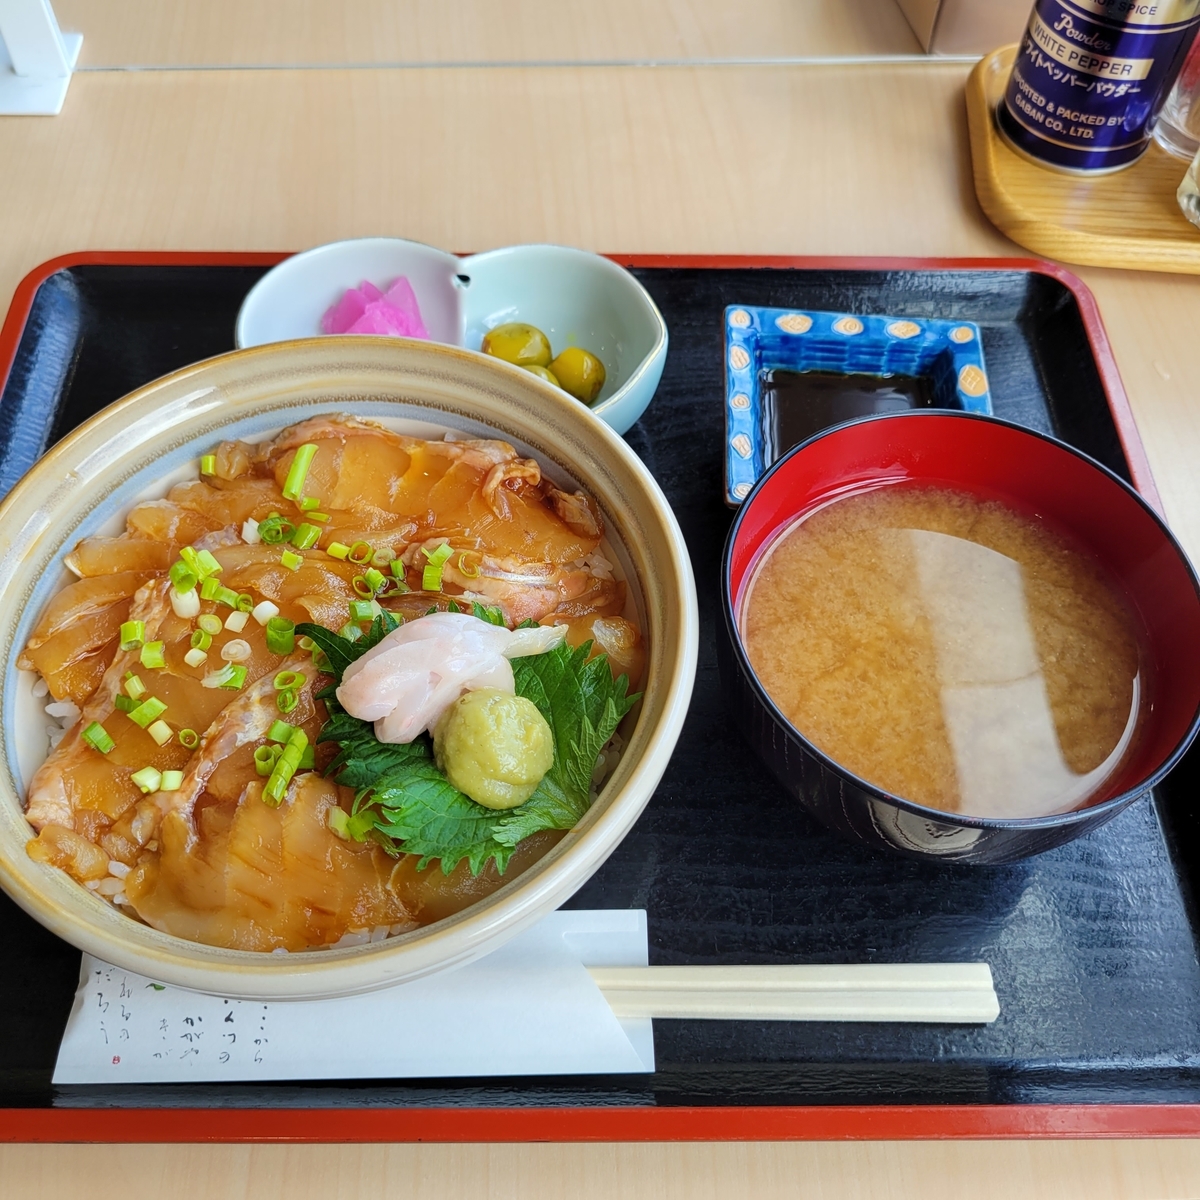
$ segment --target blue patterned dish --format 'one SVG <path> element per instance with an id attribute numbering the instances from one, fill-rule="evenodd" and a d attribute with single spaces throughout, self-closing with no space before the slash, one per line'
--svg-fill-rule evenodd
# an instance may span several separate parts
<path id="1" fill-rule="evenodd" d="M 978 326 L 974 322 L 730 305 L 725 311 L 726 415 L 726 502 L 738 506 L 773 460 L 790 447 L 770 447 L 762 404 L 762 376 L 765 371 L 779 370 L 914 376 L 927 378 L 937 407 L 992 415 L 992 403 Z"/>

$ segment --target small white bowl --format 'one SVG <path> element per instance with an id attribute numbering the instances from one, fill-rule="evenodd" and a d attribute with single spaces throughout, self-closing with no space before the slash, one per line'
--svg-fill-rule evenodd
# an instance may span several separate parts
<path id="1" fill-rule="evenodd" d="M 644 413 L 661 379 L 668 343 L 666 324 L 648 293 L 630 273 L 603 256 L 572 248 L 548 245 L 513 246 L 462 258 L 419 243 L 395 238 L 365 238 L 328 244 L 294 255 L 268 272 L 246 296 L 238 315 L 234 334 L 239 349 L 321 334 L 321 318 L 346 290 L 366 280 L 383 289 L 401 274 L 409 279 L 432 339 L 478 351 L 486 331 L 513 320 L 531 323 L 546 332 L 555 353 L 575 344 L 596 354 L 606 367 L 606 384 L 590 410 L 622 434 Z"/>

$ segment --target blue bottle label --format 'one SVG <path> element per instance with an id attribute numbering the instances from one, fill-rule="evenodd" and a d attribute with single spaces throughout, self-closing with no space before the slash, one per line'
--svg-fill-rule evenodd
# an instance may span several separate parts
<path id="1" fill-rule="evenodd" d="M 1148 146 L 1153 123 L 1178 72 L 1200 21 L 1200 0 L 1160 0 L 1155 4 L 1130 0 L 1037 0 L 997 116 L 1001 131 L 1024 152 L 1052 165 L 1079 171 L 1105 171 L 1133 162 Z"/>

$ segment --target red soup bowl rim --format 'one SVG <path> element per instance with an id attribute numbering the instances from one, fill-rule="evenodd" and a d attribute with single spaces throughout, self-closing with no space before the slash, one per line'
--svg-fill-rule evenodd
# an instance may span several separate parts
<path id="1" fill-rule="evenodd" d="M 1102 463 L 1060 439 L 1012 421 L 988 415 L 949 410 L 925 409 L 860 417 L 822 430 L 790 449 L 765 471 L 740 507 L 728 534 L 722 559 L 722 603 L 727 631 L 738 665 L 763 707 L 811 756 L 836 775 L 871 796 L 909 812 L 937 822 L 982 829 L 1035 830 L 1093 821 L 1097 816 L 1125 806 L 1157 785 L 1176 765 L 1200 730 L 1200 700 L 1182 737 L 1160 763 L 1134 785 L 1102 801 L 1061 813 L 1029 818 L 1003 818 L 981 817 L 925 806 L 898 796 L 860 777 L 823 752 L 787 719 L 766 691 L 750 663 L 741 638 L 738 607 L 747 583 L 766 551 L 784 528 L 800 514 L 814 510 L 821 501 L 802 507 L 766 534 L 742 571 L 736 597 L 731 586 L 734 555 L 748 515 L 776 475 L 787 469 L 789 463 L 816 443 L 858 427 L 885 422 L 922 420 L 971 421 L 999 427 L 1044 443 L 1083 462 L 1113 484 L 1149 518 L 1186 573 L 1200 612 L 1200 579 L 1188 556 L 1157 511 L 1127 482 Z M 862 492 L 868 488 L 858 487 L 824 495 L 825 501 Z"/>

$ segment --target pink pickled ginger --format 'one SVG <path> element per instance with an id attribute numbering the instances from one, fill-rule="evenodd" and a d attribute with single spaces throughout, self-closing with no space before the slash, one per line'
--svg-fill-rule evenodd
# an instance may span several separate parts
<path id="1" fill-rule="evenodd" d="M 392 282 L 385 294 L 368 281 L 363 281 L 358 288 L 350 289 L 322 316 L 321 327 L 325 334 L 370 334 L 419 338 L 429 340 L 430 336 L 422 318 L 416 296 L 406 277 L 401 277 Z"/>

